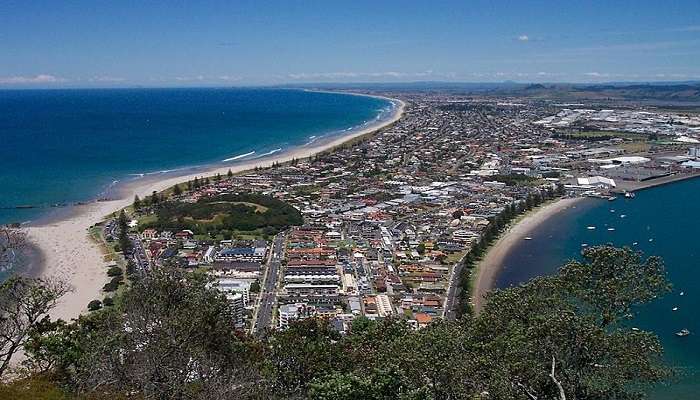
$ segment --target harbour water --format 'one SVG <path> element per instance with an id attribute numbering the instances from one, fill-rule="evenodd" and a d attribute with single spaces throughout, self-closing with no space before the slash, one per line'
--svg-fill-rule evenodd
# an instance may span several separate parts
<path id="1" fill-rule="evenodd" d="M 692 179 L 639 191 L 634 199 L 619 198 L 614 201 L 588 199 L 546 221 L 529 234 L 532 240 L 523 240 L 511 249 L 504 262 L 504 267 L 496 282 L 496 286 L 501 288 L 520 283 L 536 276 L 553 273 L 568 260 L 579 257 L 582 245 L 612 244 L 618 246 L 629 246 L 650 255 L 658 255 L 664 259 L 669 278 L 675 287 L 670 294 L 638 310 L 634 325 L 658 334 L 665 348 L 665 359 L 678 372 L 672 383 L 655 388 L 650 398 L 661 400 L 697 399 L 700 388 L 700 322 L 695 313 L 700 307 L 700 272 L 698 268 L 700 221 L 700 179 Z M 692 333 L 681 339 L 674 334 L 682 329 L 687 329 Z"/>
<path id="2" fill-rule="evenodd" d="M 342 134 L 389 116 L 393 104 L 387 100 L 371 97 L 297 90 L 247 89 L 111 89 L 107 90 L 46 90 L 0 91 L 0 223 L 25 222 L 39 218 L 55 207 L 98 198 L 116 184 L 147 175 L 211 164 L 224 165 L 276 153 L 297 146 L 309 145 L 325 136 Z"/>

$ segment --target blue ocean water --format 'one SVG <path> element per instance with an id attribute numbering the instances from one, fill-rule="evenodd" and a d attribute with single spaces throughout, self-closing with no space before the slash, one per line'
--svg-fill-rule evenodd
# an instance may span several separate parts
<path id="1" fill-rule="evenodd" d="M 324 135 L 335 134 L 372 122 L 390 111 L 392 104 L 386 100 L 362 96 L 294 90 L 248 89 L 111 89 L 107 90 L 44 90 L 0 91 L 0 223 L 23 222 L 35 219 L 46 213 L 50 205 L 91 200 L 97 197 L 116 181 L 134 179 L 134 175 L 214 163 L 254 151 L 253 157 L 277 150 L 305 144 Z M 38 209 L 17 209 L 13 207 L 26 205 L 43 206 Z"/>
<path id="2" fill-rule="evenodd" d="M 664 259 L 669 278 L 674 286 L 673 292 L 658 300 L 639 309 L 633 325 L 657 333 L 663 343 L 667 362 L 679 372 L 671 384 L 656 388 L 652 394 L 651 399 L 697 399 L 700 392 L 700 320 L 695 312 L 700 308 L 699 238 L 700 226 L 700 178 L 639 191 L 634 199 L 619 198 L 613 202 L 592 199 L 586 200 L 548 220 L 529 234 L 533 240 L 519 242 L 507 255 L 502 272 L 497 280 L 497 287 L 505 287 L 522 282 L 535 276 L 553 273 L 561 265 L 570 259 L 579 257 L 582 245 L 611 244 L 618 246 L 629 246 L 650 255 L 658 255 Z M 677 338 L 674 333 L 684 328 L 689 329 L 693 334 L 684 338 Z M 595 226 L 596 230 L 588 230 L 587 226 Z M 671 310 L 678 306 L 678 311 Z"/>

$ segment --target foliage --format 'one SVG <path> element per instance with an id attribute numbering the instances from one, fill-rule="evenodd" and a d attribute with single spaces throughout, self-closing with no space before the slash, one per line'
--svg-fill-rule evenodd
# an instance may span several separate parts
<path id="1" fill-rule="evenodd" d="M 233 331 L 234 321 L 229 305 L 224 296 L 209 287 L 211 278 L 201 273 L 189 273 L 155 268 L 147 276 L 133 284 L 117 305 L 70 324 L 49 326 L 37 333 L 30 355 L 32 359 L 38 357 L 52 364 L 67 385 L 77 393 L 89 393 L 98 389 L 124 393 L 141 393 L 147 398 L 176 399 L 205 398 L 229 398 L 248 391 L 255 374 L 255 368 L 251 368 L 257 350 Z M 56 336 L 66 339 L 57 343 Z"/>
<path id="2" fill-rule="evenodd" d="M 69 324 L 58 321 L 39 324 L 27 345 L 30 361 L 41 371 L 50 371 L 75 394 L 118 393 L 161 399 L 226 399 L 230 398 L 303 399 L 553 399 L 639 399 L 645 387 L 668 377 L 668 370 L 661 362 L 662 348 L 655 334 L 630 329 L 625 323 L 636 307 L 670 290 L 661 260 L 654 257 L 644 259 L 632 250 L 603 247 L 586 249 L 583 260 L 566 264 L 557 275 L 535 279 L 517 287 L 494 292 L 481 313 L 455 321 L 435 322 L 423 329 L 413 330 L 404 319 L 371 320 L 361 317 L 356 318 L 348 335 L 339 335 L 326 320 L 312 318 L 292 323 L 287 330 L 270 332 L 258 341 L 233 331 L 233 320 L 226 298 L 210 287 L 211 280 L 203 274 L 156 268 L 126 291 L 119 304 Z"/>
<path id="3" fill-rule="evenodd" d="M 93 300 L 89 302 L 87 307 L 89 311 L 96 311 L 102 308 L 102 302 L 99 300 Z"/>
<path id="4" fill-rule="evenodd" d="M 118 225 L 118 242 L 120 250 L 125 254 L 131 253 L 132 246 L 131 241 L 128 236 L 129 229 L 128 226 L 128 222 L 126 214 L 124 210 L 121 210 L 117 221 Z"/>
<path id="5" fill-rule="evenodd" d="M 508 175 L 493 175 L 488 178 L 495 181 L 502 182 L 506 184 L 506 186 L 510 186 L 523 185 L 535 180 L 537 179 L 523 174 L 510 174 Z"/>
<path id="6" fill-rule="evenodd" d="M 117 266 L 113 266 L 108 269 L 107 274 L 110 277 L 121 276 L 123 272 L 121 268 Z"/>
<path id="7" fill-rule="evenodd" d="M 157 211 L 157 221 L 143 224 L 142 229 L 153 228 L 160 230 L 180 230 L 187 229 L 191 230 L 196 234 L 208 234 L 217 235 L 222 232 L 235 230 L 244 231 L 250 231 L 262 228 L 268 228 L 268 234 L 274 234 L 291 225 L 299 225 L 303 222 L 300 212 L 292 206 L 282 201 L 269 196 L 257 194 L 230 194 L 204 198 L 195 203 L 172 201 L 161 204 Z M 259 205 L 267 209 L 261 212 L 258 208 L 247 204 Z"/>
<path id="8" fill-rule="evenodd" d="M 24 344 L 29 333 L 51 309 L 55 306 L 58 299 L 70 289 L 63 281 L 51 279 L 32 279 L 14 275 L 0 285 L 0 378 L 6 372 L 14 355 Z"/>

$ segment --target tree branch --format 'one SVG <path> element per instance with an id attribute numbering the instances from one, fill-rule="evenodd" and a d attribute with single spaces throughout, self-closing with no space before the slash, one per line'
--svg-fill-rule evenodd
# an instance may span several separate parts
<path id="1" fill-rule="evenodd" d="M 552 365 L 551 370 L 550 377 L 557 387 L 559 391 L 559 399 L 562 400 L 566 400 L 566 397 L 565 392 L 563 386 L 559 380 L 557 380 L 555 376 L 556 360 L 554 356 L 552 356 Z"/>

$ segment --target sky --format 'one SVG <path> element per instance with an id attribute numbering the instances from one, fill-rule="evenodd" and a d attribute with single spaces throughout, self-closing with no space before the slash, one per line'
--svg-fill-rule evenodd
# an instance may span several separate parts
<path id="1" fill-rule="evenodd" d="M 633 1 L 495 1 L 331 0 L 309 1 L 137 1 L 4 1 L 0 2 L 0 87 L 226 86 L 269 85 L 326 82 L 406 82 L 425 81 L 492 82 L 511 81 L 528 82 L 684 81 L 700 79 L 700 0 Z"/>

